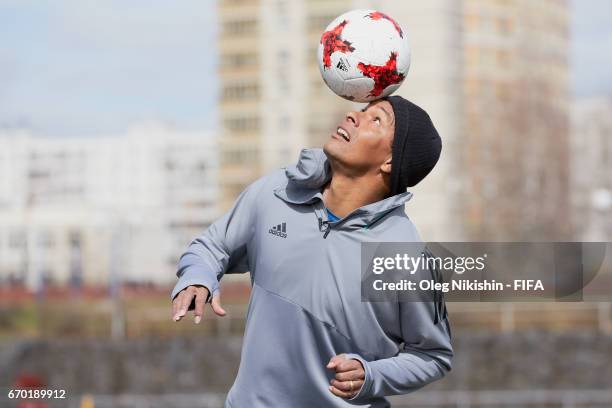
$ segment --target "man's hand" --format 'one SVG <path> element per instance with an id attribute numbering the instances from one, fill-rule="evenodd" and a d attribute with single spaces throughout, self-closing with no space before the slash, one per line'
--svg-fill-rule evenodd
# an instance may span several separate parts
<path id="1" fill-rule="evenodd" d="M 204 310 L 206 300 L 208 297 L 209 291 L 206 287 L 199 285 L 192 285 L 184 289 L 177 295 L 173 301 L 173 320 L 178 322 L 185 316 L 195 296 L 194 323 L 199 324 L 200 323 Z M 212 298 L 211 306 L 215 314 L 219 316 L 225 316 L 226 314 L 225 310 L 221 307 L 220 295 L 217 295 Z"/>
<path id="2" fill-rule="evenodd" d="M 330 369 L 334 369 L 336 373 L 335 378 L 331 380 L 329 390 L 336 396 L 344 398 L 351 398 L 358 394 L 365 380 L 365 371 L 360 361 L 355 359 L 347 359 L 344 353 L 331 358 L 326 368 Z"/>

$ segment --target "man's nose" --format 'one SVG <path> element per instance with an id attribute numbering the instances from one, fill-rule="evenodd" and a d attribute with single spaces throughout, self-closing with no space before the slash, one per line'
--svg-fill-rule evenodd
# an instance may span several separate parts
<path id="1" fill-rule="evenodd" d="M 346 117 L 347 121 L 352 121 L 355 127 L 358 127 L 359 125 L 359 116 L 357 112 L 351 111 L 347 113 Z"/>

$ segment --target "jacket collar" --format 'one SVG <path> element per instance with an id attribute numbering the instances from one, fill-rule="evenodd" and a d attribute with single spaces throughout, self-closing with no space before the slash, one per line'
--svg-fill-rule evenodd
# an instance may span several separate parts
<path id="1" fill-rule="evenodd" d="M 303 149 L 297 164 L 287 167 L 285 171 L 288 180 L 287 184 L 274 190 L 275 195 L 286 202 L 293 204 L 307 204 L 323 206 L 322 187 L 332 178 L 331 167 L 327 158 L 322 149 Z M 358 208 L 338 222 L 349 222 L 356 225 L 367 226 L 377 221 L 393 209 L 403 205 L 412 198 L 413 194 L 409 192 L 404 192 Z"/>

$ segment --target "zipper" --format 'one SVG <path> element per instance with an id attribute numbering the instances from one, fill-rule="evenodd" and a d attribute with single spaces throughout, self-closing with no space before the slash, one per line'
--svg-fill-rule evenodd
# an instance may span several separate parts
<path id="1" fill-rule="evenodd" d="M 319 230 L 322 231 L 324 230 L 323 238 L 326 239 L 331 229 L 330 221 L 328 220 L 323 221 L 320 217 L 319 220 Z"/>
<path id="2" fill-rule="evenodd" d="M 318 220 L 318 227 L 320 232 L 323 232 L 323 238 L 326 239 L 330 232 L 332 224 L 335 226 L 337 226 L 348 220 L 352 215 L 358 211 L 358 209 L 353 211 L 346 216 L 341 219 L 337 221 L 329 221 L 325 207 L 323 202 L 320 198 L 319 201 L 322 205 L 324 209 L 317 208 L 316 204 L 313 203 L 314 210 Z M 363 226 L 363 229 L 368 229 L 372 226 L 377 223 L 381 220 L 392 211 L 397 207 L 392 207 L 394 208 L 389 209 L 381 214 L 369 223 Z"/>
<path id="3" fill-rule="evenodd" d="M 311 204 L 313 207 L 318 220 L 319 231 L 323 233 L 323 238 L 327 238 L 331 230 L 332 223 L 334 227 L 340 225 L 352 217 L 356 213 L 360 210 L 359 208 L 354 210 L 350 213 L 341 219 L 337 221 L 329 221 L 325 207 L 324 203 L 321 197 L 317 197 L 318 199 L 316 202 Z M 382 213 L 369 223 L 364 225 L 362 229 L 368 229 L 372 226 L 377 223 L 384 218 L 384 217 L 397 208 L 397 206 L 393 206 L 395 207 L 390 208 Z M 323 208 L 318 208 L 317 204 L 319 204 Z"/>
<path id="4" fill-rule="evenodd" d="M 316 204 L 312 204 L 316 215 L 318 220 L 318 227 L 320 232 L 323 232 L 323 238 L 326 239 L 330 232 L 331 228 L 331 223 L 328 218 L 324 210 L 317 208 Z M 319 200 L 319 203 L 323 204 L 323 200 Z"/>

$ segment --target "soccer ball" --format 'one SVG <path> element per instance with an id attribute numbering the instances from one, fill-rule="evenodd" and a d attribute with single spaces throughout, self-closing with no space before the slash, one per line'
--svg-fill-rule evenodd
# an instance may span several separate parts
<path id="1" fill-rule="evenodd" d="M 333 92 L 346 99 L 357 102 L 368 102 L 385 97 L 397 90 L 407 75 L 410 65 L 410 48 L 406 37 L 406 33 L 394 19 L 379 11 L 358 9 L 350 11 L 339 16 L 328 25 L 321 37 L 317 55 L 320 71 L 324 81 Z"/>

